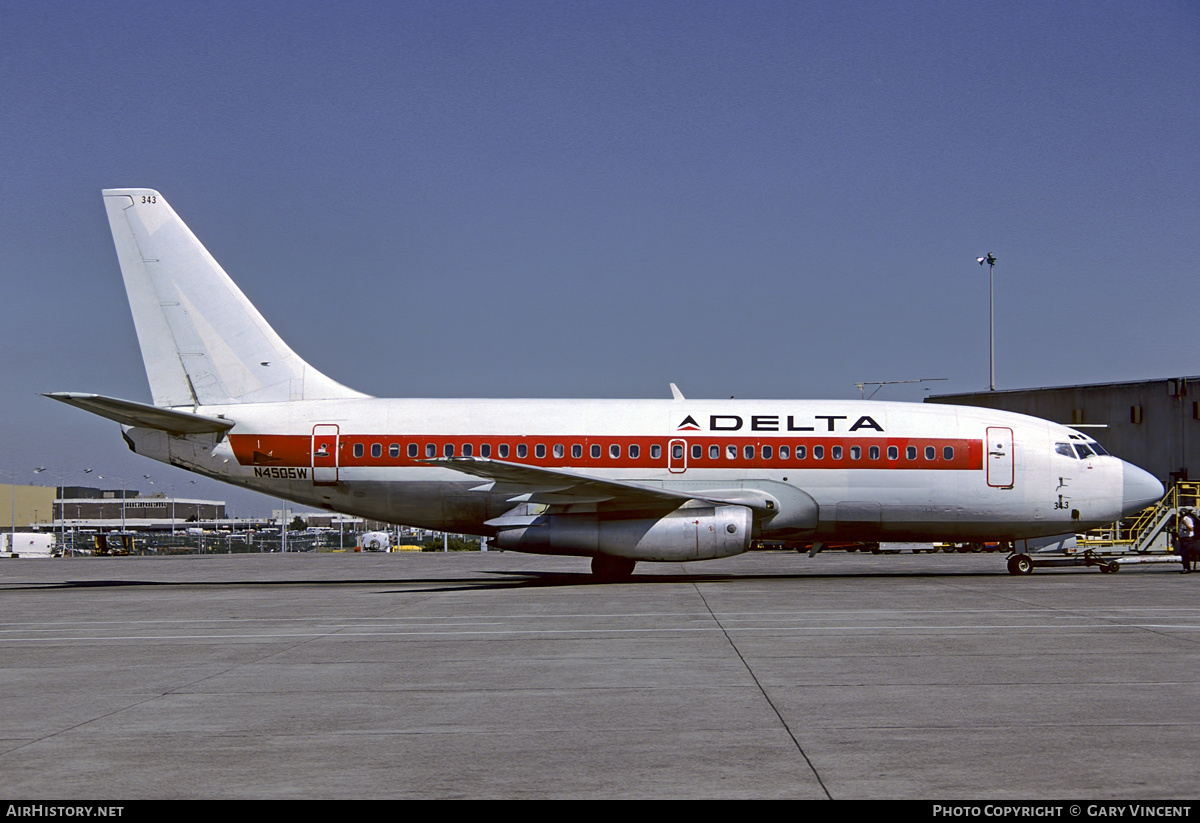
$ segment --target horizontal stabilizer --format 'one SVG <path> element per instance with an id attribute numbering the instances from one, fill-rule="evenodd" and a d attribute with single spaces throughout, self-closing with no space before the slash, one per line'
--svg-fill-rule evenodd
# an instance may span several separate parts
<path id="1" fill-rule="evenodd" d="M 65 392 L 56 392 L 43 395 L 128 426 L 138 426 L 161 430 L 175 435 L 226 432 L 235 425 L 234 421 L 222 418 L 217 418 L 93 394 Z"/>

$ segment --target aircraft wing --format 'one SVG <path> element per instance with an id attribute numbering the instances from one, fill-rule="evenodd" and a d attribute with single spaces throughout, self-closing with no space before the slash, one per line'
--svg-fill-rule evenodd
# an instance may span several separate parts
<path id="1" fill-rule="evenodd" d="M 53 392 L 43 396 L 72 405 L 127 426 L 138 426 L 162 430 L 174 435 L 223 432 L 231 429 L 236 421 L 213 417 L 93 394 L 66 392 Z"/>
<path id="2" fill-rule="evenodd" d="M 469 457 L 431 458 L 422 462 L 446 467 L 490 481 L 476 490 L 511 495 L 510 500 L 515 503 L 526 502 L 559 505 L 594 503 L 613 503 L 644 507 L 653 506 L 676 508 L 689 501 L 698 500 L 721 504 L 743 505 L 764 513 L 775 513 L 776 501 L 769 495 L 747 489 L 720 490 L 712 489 L 682 491 L 620 480 L 613 480 L 565 470 L 543 468 L 487 458 Z"/>

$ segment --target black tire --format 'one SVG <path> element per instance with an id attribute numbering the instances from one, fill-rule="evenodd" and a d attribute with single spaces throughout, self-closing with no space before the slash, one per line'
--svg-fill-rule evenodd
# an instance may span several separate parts
<path id="1" fill-rule="evenodd" d="M 593 576 L 599 580 L 606 581 L 626 580 L 630 577 L 636 564 L 636 560 L 628 558 L 605 555 L 596 555 L 591 562 L 591 571 Z"/>
<path id="2" fill-rule="evenodd" d="M 1029 574 L 1033 571 L 1033 566 L 1032 562 L 1027 555 L 1020 554 L 1009 557 L 1007 563 L 1007 568 L 1010 574 Z"/>

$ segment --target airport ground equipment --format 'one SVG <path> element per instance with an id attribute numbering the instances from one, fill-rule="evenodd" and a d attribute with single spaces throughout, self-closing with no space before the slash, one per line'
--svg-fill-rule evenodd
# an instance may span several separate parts
<path id="1" fill-rule="evenodd" d="M 34 532 L 5 532 L 0 534 L 0 556 L 16 558 L 23 557 L 50 557 L 60 555 L 62 551 L 56 551 L 54 535 Z"/>
<path id="2" fill-rule="evenodd" d="M 1173 485 L 1158 502 L 1129 519 L 1083 533 L 1041 549 L 1026 550 L 1021 546 L 1008 558 L 1007 567 L 1011 574 L 1029 574 L 1037 567 L 1078 566 L 1096 566 L 1104 573 L 1117 573 L 1123 565 L 1154 563 L 1178 563 L 1180 557 L 1174 549 L 1172 537 L 1176 530 L 1178 519 L 1184 511 L 1200 509 L 1200 482 L 1180 481 Z"/>
<path id="3" fill-rule="evenodd" d="M 391 551 L 391 540 L 390 535 L 386 532 L 376 531 L 362 533 L 359 538 L 358 544 L 355 549 L 356 552 L 387 552 Z"/>
<path id="4" fill-rule="evenodd" d="M 134 535 L 128 532 L 120 533 L 102 533 L 93 534 L 94 556 L 127 556 L 133 553 L 135 548 Z"/>

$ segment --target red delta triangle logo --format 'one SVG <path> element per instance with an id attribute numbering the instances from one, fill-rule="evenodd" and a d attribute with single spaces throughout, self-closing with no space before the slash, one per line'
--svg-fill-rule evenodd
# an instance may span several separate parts
<path id="1" fill-rule="evenodd" d="M 701 428 L 691 415 L 688 415 L 677 428 L 677 431 L 700 431 Z"/>

